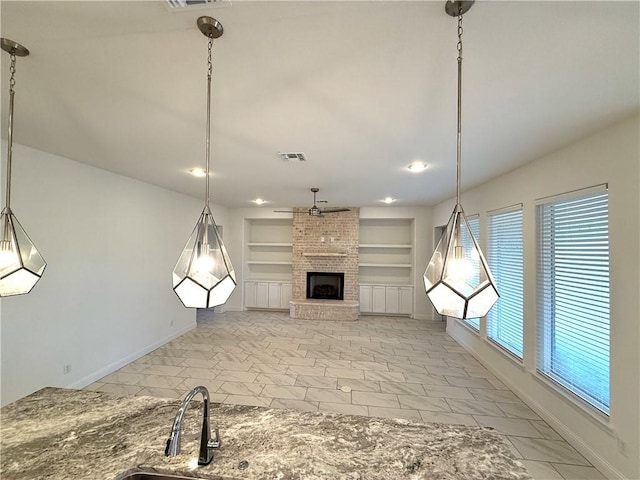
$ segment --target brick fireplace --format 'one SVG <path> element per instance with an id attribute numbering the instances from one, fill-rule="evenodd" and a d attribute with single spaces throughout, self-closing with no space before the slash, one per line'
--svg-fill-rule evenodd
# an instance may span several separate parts
<path id="1" fill-rule="evenodd" d="M 295 208 L 293 215 L 293 261 L 292 265 L 293 293 L 290 303 L 290 314 L 292 318 L 298 318 L 316 320 L 357 320 L 359 311 L 358 266 L 359 236 L 359 208 L 353 208 L 349 211 L 329 214 L 322 217 L 310 216 L 306 208 Z M 321 273 L 337 273 L 343 275 L 342 300 L 315 298 L 307 298 L 309 272 Z"/>

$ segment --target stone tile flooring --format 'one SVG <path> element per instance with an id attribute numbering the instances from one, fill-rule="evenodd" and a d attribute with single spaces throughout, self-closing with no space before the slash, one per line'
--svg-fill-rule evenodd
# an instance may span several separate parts
<path id="1" fill-rule="evenodd" d="M 516 457 L 520 458 L 536 480 L 577 480 L 605 478 L 512 392 L 451 338 L 445 332 L 444 323 L 420 321 L 401 317 L 363 316 L 356 322 L 292 320 L 286 313 L 254 312 L 198 313 L 198 327 L 86 388 L 116 394 L 161 396 L 180 398 L 197 385 L 206 385 L 214 402 L 405 419 L 427 422 L 456 423 L 477 426 L 489 426 L 504 434 Z"/>

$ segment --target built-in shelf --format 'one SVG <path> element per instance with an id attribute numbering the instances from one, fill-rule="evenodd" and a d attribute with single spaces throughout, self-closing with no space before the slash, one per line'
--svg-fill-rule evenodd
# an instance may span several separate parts
<path id="1" fill-rule="evenodd" d="M 414 282 L 414 236 L 413 219 L 407 218 L 361 218 L 359 222 L 359 265 L 358 278 L 361 286 L 369 285 L 374 287 L 378 293 L 379 286 L 384 291 L 385 287 L 394 287 L 389 291 L 394 292 L 400 287 L 411 287 Z"/>
<path id="2" fill-rule="evenodd" d="M 360 248 L 383 249 L 411 249 L 413 245 L 409 244 L 360 244 L 359 246 Z"/>
<path id="3" fill-rule="evenodd" d="M 243 279 L 252 281 L 283 282 L 291 282 L 292 276 L 292 240 L 293 222 L 291 218 L 258 218 L 258 219 L 245 219 L 245 247 L 244 255 L 245 261 L 243 271 Z"/>
<path id="4" fill-rule="evenodd" d="M 302 256 L 307 257 L 346 257 L 348 253 L 340 252 L 304 252 L 303 251 Z"/>
<path id="5" fill-rule="evenodd" d="M 359 267 L 379 267 L 390 268 L 388 267 L 395 268 L 410 268 L 413 266 L 410 264 L 400 264 L 378 263 L 361 263 L 360 262 Z"/>

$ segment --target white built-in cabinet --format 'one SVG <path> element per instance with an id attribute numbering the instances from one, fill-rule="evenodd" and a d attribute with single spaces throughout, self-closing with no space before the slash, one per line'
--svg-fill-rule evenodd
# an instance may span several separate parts
<path id="1" fill-rule="evenodd" d="M 245 244 L 244 287 L 244 307 L 249 308 L 274 309 L 289 309 L 289 303 L 292 293 L 292 243 L 293 223 L 292 218 L 274 218 L 270 219 L 245 219 Z"/>
<path id="2" fill-rule="evenodd" d="M 281 309 L 288 310 L 292 292 L 292 284 L 281 282 L 262 282 L 244 281 L 245 291 L 245 308 L 275 309 Z"/>
<path id="3" fill-rule="evenodd" d="M 383 218 L 361 218 L 359 224 L 359 263 L 360 309 L 361 313 L 371 313 L 409 315 L 413 315 L 413 302 L 414 290 L 413 276 L 414 254 L 414 228 L 413 219 Z"/>
<path id="4" fill-rule="evenodd" d="M 403 315 L 411 315 L 413 312 L 413 286 L 396 286 L 366 285 L 360 284 L 360 312 L 365 313 L 394 314 Z"/>

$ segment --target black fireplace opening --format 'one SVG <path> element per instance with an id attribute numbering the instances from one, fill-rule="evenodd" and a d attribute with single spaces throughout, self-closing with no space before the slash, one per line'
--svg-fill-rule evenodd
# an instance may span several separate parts
<path id="1" fill-rule="evenodd" d="M 343 300 L 344 277 L 344 273 L 318 272 L 307 272 L 307 298 L 314 299 L 322 299 Z"/>

